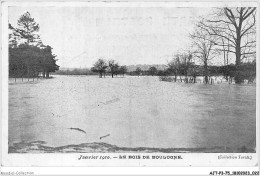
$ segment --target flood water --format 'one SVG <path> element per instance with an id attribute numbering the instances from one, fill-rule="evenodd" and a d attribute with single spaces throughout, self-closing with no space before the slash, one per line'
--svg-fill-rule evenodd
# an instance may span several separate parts
<path id="1" fill-rule="evenodd" d="M 256 85 L 246 85 L 216 84 L 212 85 L 176 83 L 159 81 L 158 77 L 149 76 L 116 78 L 107 77 L 102 79 L 95 76 L 56 76 L 52 79 L 42 79 L 37 81 L 9 83 L 9 144 L 10 148 L 15 143 L 38 141 L 44 141 L 46 146 L 55 147 L 74 144 L 102 142 L 120 147 L 179 148 L 200 148 L 227 147 L 235 150 L 242 147 L 249 149 L 255 149 L 256 141 Z M 86 132 L 76 130 L 70 128 L 77 128 Z"/>

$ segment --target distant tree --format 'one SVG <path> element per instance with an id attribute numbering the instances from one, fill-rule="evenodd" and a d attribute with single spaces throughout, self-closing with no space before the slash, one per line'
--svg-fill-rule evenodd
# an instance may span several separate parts
<path id="1" fill-rule="evenodd" d="M 189 68 L 193 65 L 192 59 L 192 55 L 191 52 L 183 52 L 181 53 L 180 53 L 175 56 L 176 58 L 175 64 L 177 64 L 174 69 L 178 71 L 178 75 L 180 76 L 181 82 L 182 80 L 181 75 L 184 75 L 185 77 L 185 81 L 188 82 L 188 72 Z"/>
<path id="2" fill-rule="evenodd" d="M 117 64 L 115 60 L 109 60 L 108 62 L 108 66 L 109 66 L 112 78 L 114 77 L 114 74 L 117 74 L 119 69 L 119 67 L 118 62 Z"/>
<path id="3" fill-rule="evenodd" d="M 135 72 L 138 76 L 142 73 L 142 69 L 139 67 L 137 67 Z"/>
<path id="4" fill-rule="evenodd" d="M 18 23 L 18 28 L 15 29 L 15 35 L 17 35 L 20 39 L 24 39 L 26 44 L 34 44 L 38 45 L 42 44 L 40 37 L 38 33 L 39 29 L 40 29 L 39 24 L 36 23 L 34 19 L 35 18 L 32 18 L 29 12 L 24 13 L 19 19 L 17 25 Z"/>
<path id="5" fill-rule="evenodd" d="M 192 79 L 193 83 L 196 83 L 196 77 L 202 73 L 203 73 L 203 69 L 202 71 L 201 66 L 195 65 L 193 65 L 189 68 L 188 73 L 191 77 L 192 75 Z"/>
<path id="6" fill-rule="evenodd" d="M 56 71 L 55 74 L 60 75 L 97 75 L 89 69 L 87 68 L 80 68 L 68 69 L 62 68 L 60 69 L 58 70 L 60 71 Z"/>
<path id="7" fill-rule="evenodd" d="M 153 66 L 149 68 L 149 74 L 153 76 L 157 74 L 158 71 L 156 67 Z"/>
<path id="8" fill-rule="evenodd" d="M 91 69 L 91 71 L 96 72 L 98 72 L 100 77 L 101 79 L 103 74 L 105 78 L 105 74 L 107 67 L 108 69 L 108 66 L 105 60 L 101 58 L 99 60 L 98 58 L 98 62 L 97 60 L 94 65 Z"/>
<path id="9" fill-rule="evenodd" d="M 175 78 L 176 79 L 174 79 L 176 83 L 177 80 L 177 76 L 179 73 L 181 64 L 180 66 L 180 58 L 178 54 L 176 54 L 168 64 L 168 70 L 169 72 L 174 74 Z"/>
<path id="10" fill-rule="evenodd" d="M 193 34 L 190 35 L 191 38 L 193 42 L 194 50 L 194 54 L 199 61 L 199 62 L 203 64 L 204 70 L 205 83 L 208 84 L 209 80 L 209 67 L 208 67 L 210 62 L 215 56 L 216 53 L 214 51 L 214 40 L 213 36 L 208 34 L 206 30 L 199 25 L 197 25 Z"/>
<path id="11" fill-rule="evenodd" d="M 124 66 L 120 66 L 119 71 L 121 75 L 122 73 L 123 77 L 124 75 L 127 71 L 127 68 L 124 64 Z"/>
<path id="12" fill-rule="evenodd" d="M 166 71 L 164 70 L 159 70 L 157 74 L 159 76 L 166 76 Z"/>

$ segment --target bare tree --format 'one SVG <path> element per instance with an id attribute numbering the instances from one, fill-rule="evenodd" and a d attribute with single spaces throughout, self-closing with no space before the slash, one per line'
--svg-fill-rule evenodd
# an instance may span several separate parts
<path id="1" fill-rule="evenodd" d="M 188 82 L 188 71 L 190 67 L 191 67 L 193 63 L 192 62 L 192 55 L 190 51 L 186 52 L 184 50 L 184 52 L 176 54 L 174 56 L 168 64 L 168 70 L 169 72 L 174 74 L 175 78 L 175 83 L 177 80 L 177 76 L 179 75 L 181 82 L 182 80 L 181 74 L 185 76 L 185 81 Z"/>
<path id="2" fill-rule="evenodd" d="M 175 77 L 175 83 L 177 80 L 177 75 L 179 74 L 180 66 L 180 59 L 178 54 L 176 54 L 170 61 L 169 63 L 168 61 L 168 68 L 169 72 L 173 73 Z"/>
<path id="3" fill-rule="evenodd" d="M 194 51 L 195 57 L 199 59 L 199 62 L 203 64 L 203 68 L 204 68 L 203 72 L 205 79 L 205 83 L 208 84 L 209 80 L 209 71 L 208 67 L 209 63 L 215 56 L 214 49 L 213 51 L 214 43 L 214 42 L 211 35 L 208 34 L 204 29 L 199 26 L 197 26 L 194 33 L 190 35 L 193 41 Z"/>
<path id="4" fill-rule="evenodd" d="M 210 16 L 206 19 L 199 21 L 201 22 L 197 25 L 201 28 L 205 30 L 211 35 L 215 37 L 214 40 L 216 46 L 220 46 L 222 47 L 221 51 L 233 53 L 235 54 L 236 66 L 240 66 L 244 59 L 251 57 L 255 57 L 256 41 L 256 7 L 245 7 L 229 8 L 225 8 L 219 9 L 214 14 Z M 240 74 L 235 77 L 236 84 L 242 82 Z"/>
<path id="5" fill-rule="evenodd" d="M 230 51 L 229 44 L 229 39 L 226 46 L 225 39 L 223 38 L 221 38 L 221 42 L 222 46 L 219 50 L 217 47 L 216 50 L 223 53 L 223 64 L 224 66 L 229 64 L 229 49 Z"/>
<path id="6" fill-rule="evenodd" d="M 186 52 L 184 52 L 180 54 L 179 55 L 179 64 L 180 64 L 179 68 L 179 72 L 186 77 L 185 78 L 186 83 L 188 83 L 188 71 L 190 67 L 191 67 L 193 63 L 192 62 L 192 57 L 193 57 L 190 51 Z"/>

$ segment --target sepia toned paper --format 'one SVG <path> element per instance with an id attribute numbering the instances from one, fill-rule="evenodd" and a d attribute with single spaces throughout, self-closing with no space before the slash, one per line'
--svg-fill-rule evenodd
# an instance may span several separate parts
<path id="1" fill-rule="evenodd" d="M 222 166 L 237 167 L 258 167 L 258 122 L 259 110 L 258 73 L 259 65 L 258 56 L 259 23 L 258 1 L 226 2 L 222 1 L 195 2 L 126 2 L 54 2 L 50 1 L 28 2 L 10 2 L 2 2 L 2 124 L 2 160 L 1 165 L 5 167 L 12 166 L 20 167 L 27 166 L 104 166 L 145 167 L 199 166 L 214 167 Z"/>

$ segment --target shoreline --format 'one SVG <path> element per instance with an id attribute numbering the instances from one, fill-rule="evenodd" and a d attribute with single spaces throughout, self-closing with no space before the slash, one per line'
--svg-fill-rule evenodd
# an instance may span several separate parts
<path id="1" fill-rule="evenodd" d="M 253 149 L 249 149 L 244 146 L 240 148 L 234 149 L 228 148 L 230 147 L 219 146 L 208 148 L 205 147 L 201 148 L 163 148 L 141 147 L 137 147 L 133 148 L 129 147 L 120 147 L 106 143 L 102 142 L 85 143 L 77 144 L 73 144 L 55 147 L 46 146 L 46 142 L 42 141 L 35 141 L 26 143 L 24 142 L 18 143 L 14 143 L 13 146 L 9 146 L 9 150 L 8 153 L 253 153 L 257 152 Z"/>

